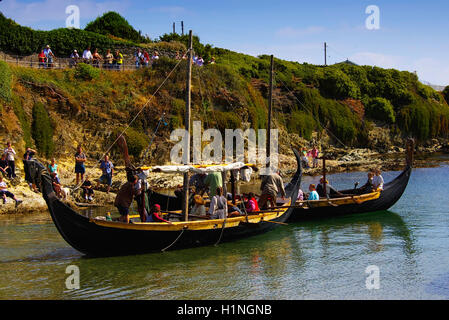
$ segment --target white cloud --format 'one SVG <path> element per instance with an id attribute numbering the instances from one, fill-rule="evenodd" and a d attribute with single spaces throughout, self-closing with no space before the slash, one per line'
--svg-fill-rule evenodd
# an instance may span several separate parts
<path id="1" fill-rule="evenodd" d="M 404 58 L 399 56 L 390 55 L 372 52 L 360 52 L 350 56 L 348 59 L 360 65 L 369 65 L 376 66 L 384 68 L 394 68 L 399 69 L 403 67 L 403 62 Z"/>

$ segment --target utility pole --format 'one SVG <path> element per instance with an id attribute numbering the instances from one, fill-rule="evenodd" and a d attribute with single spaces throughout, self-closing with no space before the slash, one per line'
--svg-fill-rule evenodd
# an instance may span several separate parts
<path id="1" fill-rule="evenodd" d="M 273 91 L 274 69 L 274 57 L 275 56 L 271 55 L 270 74 L 270 78 L 268 104 L 268 120 L 267 131 L 266 152 L 266 156 L 268 160 L 266 168 L 270 167 L 271 153 L 271 126 L 272 118 L 273 96 Z"/>
<path id="2" fill-rule="evenodd" d="M 184 21 L 181 21 L 182 35 L 183 37 L 184 33 Z"/>
<path id="3" fill-rule="evenodd" d="M 325 66 L 327 66 L 327 44 L 328 43 L 324 42 L 324 56 Z"/>
<path id="4" fill-rule="evenodd" d="M 173 22 L 173 34 L 175 34 L 176 33 L 175 28 L 175 22 Z"/>
<path id="5" fill-rule="evenodd" d="M 191 113 L 190 115 L 191 107 L 191 84 L 192 68 L 193 34 L 191 29 L 189 32 L 189 47 L 188 56 L 187 71 L 186 94 L 186 99 L 185 122 L 185 131 L 187 135 L 185 141 L 186 143 L 184 151 L 185 153 L 185 161 L 184 165 L 190 165 L 190 127 Z M 189 198 L 189 172 L 184 173 L 183 194 L 184 194 L 182 207 L 184 216 L 186 221 L 188 221 L 188 216 L 189 210 L 188 206 Z"/>

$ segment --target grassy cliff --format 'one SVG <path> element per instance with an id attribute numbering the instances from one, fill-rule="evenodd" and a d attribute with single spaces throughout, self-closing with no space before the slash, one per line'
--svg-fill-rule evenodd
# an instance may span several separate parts
<path id="1" fill-rule="evenodd" d="M 274 98 L 274 120 L 281 133 L 282 147 L 305 144 L 312 139 L 341 146 L 384 148 L 410 135 L 422 142 L 434 138 L 447 138 L 449 131 L 449 107 L 447 103 L 448 92 L 440 93 L 419 82 L 415 74 L 390 69 L 342 64 L 324 67 L 275 59 L 276 80 Z M 0 61 L 0 109 L 2 113 L 0 132 L 3 141 L 9 139 L 22 148 L 28 145 L 37 147 L 42 155 L 60 157 L 71 156 L 78 144 L 84 145 L 86 150 L 98 158 L 116 136 L 146 103 L 152 94 L 176 64 L 175 60 L 163 56 L 153 68 L 122 72 L 98 70 L 84 65 L 76 69 L 58 70 L 41 70 L 12 66 Z M 206 60 L 214 56 L 216 64 L 193 68 L 193 120 L 202 120 L 204 128 L 265 128 L 266 122 L 269 69 L 269 56 L 254 57 L 203 44 L 195 36 L 194 50 Z M 184 60 L 127 132 L 128 144 L 132 146 L 132 154 L 138 158 L 145 149 L 162 114 L 166 113 L 167 123 L 159 130 L 151 151 L 151 159 L 158 163 L 168 159 L 171 146 L 168 140 L 170 131 L 184 125 L 185 72 L 186 66 Z M 33 53 L 47 43 L 64 53 L 76 43 L 80 47 L 102 45 L 103 41 L 108 48 L 125 45 L 136 45 L 131 40 L 119 39 L 85 30 L 72 30 L 36 31 L 22 27 L 0 15 L 0 25 L 10 24 L 0 36 L 0 50 L 21 54 Z M 173 34 L 161 36 L 156 42 L 184 44 L 188 38 Z M 373 136 L 373 132 L 384 132 L 382 139 Z"/>

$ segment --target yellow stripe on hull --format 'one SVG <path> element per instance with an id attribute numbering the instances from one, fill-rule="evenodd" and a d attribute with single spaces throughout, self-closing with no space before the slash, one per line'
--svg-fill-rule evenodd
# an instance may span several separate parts
<path id="1" fill-rule="evenodd" d="M 225 223 L 225 228 L 230 228 L 237 227 L 241 222 L 256 223 L 273 220 L 283 215 L 288 209 L 290 202 L 283 207 L 271 212 L 266 212 L 255 215 L 242 216 L 227 218 L 226 223 L 224 219 L 219 219 L 199 221 L 188 221 L 172 222 L 171 224 L 162 222 L 155 223 L 153 222 L 149 223 L 135 222 L 130 224 L 119 222 L 100 220 L 92 218 L 90 221 L 98 226 L 121 229 L 149 231 L 180 231 L 184 229 L 191 230 L 211 230 L 223 228 L 223 224 Z"/>

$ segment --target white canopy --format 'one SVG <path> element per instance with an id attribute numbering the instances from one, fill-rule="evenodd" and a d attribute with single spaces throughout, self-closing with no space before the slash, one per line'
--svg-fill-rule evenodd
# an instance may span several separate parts
<path id="1" fill-rule="evenodd" d="M 222 172 L 235 170 L 239 170 L 246 167 L 256 167 L 252 164 L 245 164 L 241 162 L 236 163 L 219 165 L 180 165 L 158 166 L 146 168 L 142 168 L 146 176 L 149 176 L 150 172 L 177 173 L 184 173 L 188 172 L 197 173 L 203 173 L 205 174 L 213 172 Z"/>

